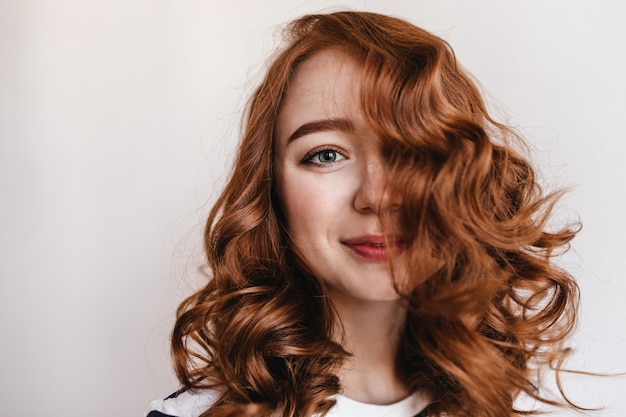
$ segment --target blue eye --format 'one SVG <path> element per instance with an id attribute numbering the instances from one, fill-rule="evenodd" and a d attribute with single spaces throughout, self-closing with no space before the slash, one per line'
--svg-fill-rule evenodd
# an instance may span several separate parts
<path id="1" fill-rule="evenodd" d="M 341 153 L 333 149 L 325 149 L 309 154 L 304 158 L 303 162 L 318 165 L 329 165 L 340 161 L 346 158 L 341 154 Z"/>
<path id="2" fill-rule="evenodd" d="M 317 158 L 317 160 L 321 163 L 331 163 L 336 161 L 338 156 L 337 152 L 333 150 L 325 150 L 316 154 Z"/>

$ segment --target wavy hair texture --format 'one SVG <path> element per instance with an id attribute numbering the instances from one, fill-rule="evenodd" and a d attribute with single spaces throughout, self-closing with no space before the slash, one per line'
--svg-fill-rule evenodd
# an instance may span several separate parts
<path id="1" fill-rule="evenodd" d="M 543 194 L 528 161 L 514 146 L 522 141 L 514 131 L 490 118 L 478 88 L 456 62 L 452 49 L 443 40 L 404 21 L 374 13 L 341 12 L 324 15 L 309 15 L 292 22 L 286 30 L 286 45 L 276 57 L 249 103 L 242 140 L 230 180 L 207 218 L 205 248 L 211 275 L 206 286 L 185 300 L 179 308 L 172 339 L 173 365 L 182 384 L 188 389 L 215 388 L 222 396 L 203 416 L 267 415 L 296 416 L 324 415 L 334 404 L 332 396 L 341 390 L 336 371 L 349 354 L 331 338 L 334 316 L 322 284 L 291 248 L 274 186 L 273 133 L 284 95 L 300 64 L 316 53 L 330 48 L 347 54 L 362 66 L 364 75 L 360 93 L 361 110 L 382 141 L 388 168 L 390 192 L 402 193 L 401 218 L 403 230 L 410 237 L 408 278 L 396 283 L 409 312 L 397 358 L 398 370 L 409 388 L 427 392 L 433 400 L 429 413 L 459 417 L 504 417 L 532 413 L 514 409 L 514 400 L 523 393 L 546 404 L 574 407 L 561 392 L 561 398 L 544 398 L 537 371 L 550 367 L 559 370 L 569 351 L 564 342 L 575 326 L 578 302 L 578 287 L 570 275 L 553 265 L 552 256 L 565 251 L 578 226 L 548 232 L 549 216 L 559 194 Z"/>

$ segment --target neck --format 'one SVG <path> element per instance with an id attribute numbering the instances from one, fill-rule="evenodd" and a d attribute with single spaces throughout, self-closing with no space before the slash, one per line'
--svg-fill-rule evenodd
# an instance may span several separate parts
<path id="1" fill-rule="evenodd" d="M 335 339 L 343 345 L 352 355 L 342 366 L 339 375 L 344 395 L 358 401 L 377 404 L 390 404 L 409 396 L 408 390 L 399 377 L 396 367 L 396 356 L 401 335 L 406 317 L 406 311 L 398 301 L 372 301 L 356 299 L 340 291 L 329 289 L 329 294 L 338 315 L 338 325 L 335 332 Z"/>

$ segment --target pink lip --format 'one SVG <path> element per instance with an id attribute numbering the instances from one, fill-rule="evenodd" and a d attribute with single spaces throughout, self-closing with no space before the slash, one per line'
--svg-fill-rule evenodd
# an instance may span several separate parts
<path id="1" fill-rule="evenodd" d="M 391 236 L 387 238 L 390 246 L 386 246 L 385 237 L 381 235 L 365 235 L 357 237 L 343 240 L 342 243 L 350 249 L 353 253 L 366 260 L 372 262 L 387 262 L 389 255 L 396 256 L 402 253 L 406 246 L 406 241 L 398 236 Z"/>

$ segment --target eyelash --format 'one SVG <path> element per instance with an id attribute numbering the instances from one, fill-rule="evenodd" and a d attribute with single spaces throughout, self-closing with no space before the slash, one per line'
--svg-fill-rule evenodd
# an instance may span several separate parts
<path id="1" fill-rule="evenodd" d="M 307 153 L 301 161 L 301 163 L 314 165 L 321 166 L 329 166 L 341 161 L 342 160 L 347 159 L 340 150 L 332 147 L 326 147 L 321 149 L 316 149 Z M 325 152 L 334 152 L 337 157 L 341 158 L 338 162 L 337 160 L 333 161 L 325 162 L 318 161 L 314 161 L 314 158 L 318 157 Z"/>

